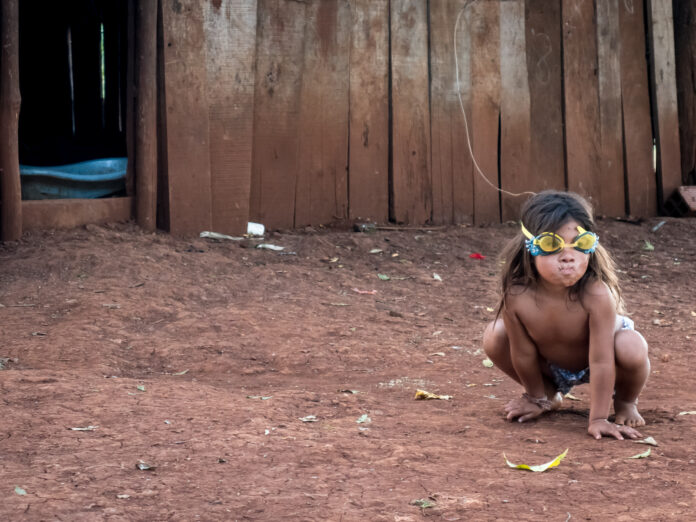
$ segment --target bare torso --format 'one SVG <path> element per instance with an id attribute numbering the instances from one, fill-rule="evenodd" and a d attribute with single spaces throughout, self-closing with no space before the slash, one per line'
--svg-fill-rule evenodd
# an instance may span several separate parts
<path id="1" fill-rule="evenodd" d="M 529 288 L 516 295 L 513 300 L 514 311 L 537 349 L 540 356 L 548 362 L 570 371 L 578 371 L 589 367 L 589 314 L 579 300 L 571 300 L 565 296 L 551 296 Z M 616 318 L 616 329 L 620 328 L 620 318 Z"/>

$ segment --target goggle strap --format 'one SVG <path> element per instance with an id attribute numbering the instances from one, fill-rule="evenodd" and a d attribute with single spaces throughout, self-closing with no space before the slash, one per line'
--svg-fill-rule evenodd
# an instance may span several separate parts
<path id="1" fill-rule="evenodd" d="M 526 228 L 522 222 L 520 222 L 522 232 L 524 236 L 530 240 L 531 240 L 535 239 L 535 235 L 534 237 Z"/>

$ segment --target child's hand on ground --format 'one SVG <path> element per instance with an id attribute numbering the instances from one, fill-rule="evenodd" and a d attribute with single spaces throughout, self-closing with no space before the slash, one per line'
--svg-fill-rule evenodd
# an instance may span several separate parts
<path id="1" fill-rule="evenodd" d="M 541 415 L 544 411 L 541 407 L 525 398 L 524 397 L 511 400 L 505 407 L 505 411 L 507 420 L 511 421 L 517 418 L 518 422 L 524 422 L 535 418 Z"/>
<path id="2" fill-rule="evenodd" d="M 610 422 L 606 419 L 600 419 L 598 420 L 591 421 L 588 427 L 588 433 L 593 437 L 598 440 L 602 438 L 602 436 L 612 436 L 619 440 L 624 440 L 624 436 L 632 439 L 636 439 L 642 437 L 641 433 L 629 426 L 621 424 L 615 424 Z"/>

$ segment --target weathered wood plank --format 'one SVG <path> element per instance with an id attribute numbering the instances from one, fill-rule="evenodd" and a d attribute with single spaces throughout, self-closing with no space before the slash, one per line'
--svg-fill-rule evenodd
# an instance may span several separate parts
<path id="1" fill-rule="evenodd" d="M 157 100 L 156 65 L 157 53 L 157 4 L 153 2 L 139 2 L 135 13 L 137 34 L 136 43 L 136 94 L 135 143 L 134 154 L 136 193 L 136 214 L 138 225 L 145 230 L 152 231 L 156 229 L 157 184 L 157 135 L 156 128 Z"/>
<path id="2" fill-rule="evenodd" d="M 473 222 L 473 165 L 467 142 L 465 121 L 459 99 L 458 88 L 462 98 L 462 103 L 470 116 L 471 112 L 470 101 L 471 96 L 470 73 L 470 34 L 466 27 L 468 0 L 453 0 L 446 2 L 435 2 L 430 4 L 431 66 L 431 116 L 432 164 L 433 222 L 437 224 L 468 223 Z M 455 73 L 459 69 L 459 85 Z M 455 63 L 455 40 L 457 46 Z"/>
<path id="3" fill-rule="evenodd" d="M 606 0 L 597 3 L 597 38 L 599 95 L 600 139 L 600 150 L 599 164 L 602 186 L 597 194 L 598 208 L 602 213 L 613 216 L 621 216 L 626 214 L 623 155 L 623 140 L 621 106 L 620 47 L 619 12 L 618 0 Z"/>
<path id="4" fill-rule="evenodd" d="M 215 231 L 234 235 L 245 233 L 249 219 L 249 202 L 250 198 L 253 124 L 257 6 L 257 0 L 221 0 L 217 2 L 204 2 L 204 19 L 207 48 L 207 72 L 210 136 L 210 159 L 212 194 L 212 227 Z"/>
<path id="5" fill-rule="evenodd" d="M 127 16 L 126 31 L 127 38 L 126 47 L 126 73 L 125 92 L 126 96 L 125 109 L 125 125 L 126 153 L 128 158 L 125 183 L 126 187 L 126 194 L 130 197 L 134 197 L 135 193 L 134 159 L 135 155 L 135 105 L 134 101 L 135 95 L 135 30 L 135 16 Z M 163 88 L 160 84 L 163 80 L 163 72 L 162 25 L 162 9 L 161 2 L 157 2 L 156 9 L 156 22 L 157 32 L 155 36 L 156 40 L 156 92 L 163 92 Z M 135 12 L 135 0 L 127 0 L 125 8 L 129 14 Z M 159 141 L 159 132 L 157 138 L 158 154 L 166 148 Z M 157 112 L 160 109 L 164 96 L 160 96 L 157 102 Z"/>
<path id="6" fill-rule="evenodd" d="M 562 57 L 561 32 L 561 6 L 559 2 L 548 2 L 548 0 L 527 0 L 525 16 L 527 70 L 529 75 L 530 107 L 531 116 L 530 123 L 531 146 L 530 171 L 532 175 L 533 183 L 527 190 L 537 191 L 546 189 L 565 190 L 565 162 L 564 151 L 562 73 L 561 61 Z"/>
<path id="7" fill-rule="evenodd" d="M 677 103 L 672 4 L 672 0 L 648 0 L 649 33 L 652 76 L 654 95 L 654 117 L 656 129 L 658 193 L 660 206 L 682 184 L 679 133 L 678 109 Z"/>
<path id="8" fill-rule="evenodd" d="M 301 87 L 306 3 L 281 0 L 258 0 L 257 51 L 255 90 L 254 139 L 252 157 L 252 177 L 250 207 L 250 219 L 263 223 L 269 228 L 292 227 L 294 223 L 295 202 L 298 162 L 298 142 Z"/>
<path id="9" fill-rule="evenodd" d="M 431 220 L 432 207 L 430 160 L 430 117 L 428 97 L 428 47 L 427 4 L 421 0 L 402 0 L 397 2 L 391 2 L 392 74 L 392 116 L 393 156 L 392 203 L 391 218 L 399 223 L 423 224 Z"/>
<path id="10" fill-rule="evenodd" d="M 469 30 L 471 34 L 471 48 L 469 52 L 471 59 L 471 111 L 470 126 L 474 157 L 482 172 L 474 173 L 474 222 L 478 224 L 500 222 L 499 192 L 495 188 L 499 187 L 498 154 L 501 79 L 500 74 L 500 45 L 499 2 L 474 2 L 469 8 Z"/>
<path id="11" fill-rule="evenodd" d="M 298 173 L 295 201 L 295 227 L 326 223 L 347 218 L 348 197 L 347 184 L 349 90 L 350 10 L 347 0 L 312 0 L 308 2 L 305 34 L 304 61 L 301 92 Z"/>
<path id="12" fill-rule="evenodd" d="M 598 87 L 596 72 L 597 60 L 596 33 L 593 2 L 584 0 L 563 0 L 562 11 L 564 62 L 565 109 L 567 166 L 567 188 L 589 198 L 599 214 L 604 210 L 599 207 L 597 197 L 602 188 L 599 165 L 599 110 Z"/>
<path id="13" fill-rule="evenodd" d="M 691 0 L 674 0 L 675 63 L 676 67 L 680 138 L 682 181 L 687 184 L 696 184 L 696 40 L 696 3 Z"/>
<path id="14" fill-rule="evenodd" d="M 203 16 L 201 3 L 194 0 L 165 1 L 162 6 L 163 12 L 167 138 L 170 233 L 183 235 L 197 233 L 211 228 L 211 195 L 208 102 L 207 98 L 205 33 L 203 29 Z"/>
<path id="15" fill-rule="evenodd" d="M 644 0 L 634 0 L 630 2 L 619 2 L 619 15 L 621 38 L 621 54 L 620 58 L 621 90 L 623 120 L 625 172 L 629 211 L 631 215 L 644 217 L 657 215 L 656 177 L 653 167 L 653 146 L 648 79 L 648 71 L 645 53 Z"/>
<path id="16" fill-rule="evenodd" d="M 389 114 L 388 87 L 389 13 L 387 0 L 350 0 L 352 26 L 350 58 L 350 133 L 349 182 L 349 218 L 359 220 L 387 221 L 389 212 Z"/>
<path id="17" fill-rule="evenodd" d="M 517 195 L 533 190 L 535 175 L 530 168 L 531 140 L 531 105 L 526 53 L 525 10 L 524 0 L 511 0 L 500 3 L 501 116 L 500 181 L 501 188 Z M 523 195 L 513 196 L 502 192 L 501 199 L 502 220 L 514 220 L 519 218 L 519 212 L 524 199 Z"/>
<path id="18" fill-rule="evenodd" d="M 169 182 L 168 173 L 166 103 L 164 46 L 165 48 L 164 33 L 163 9 L 162 2 L 158 2 L 157 19 L 157 29 L 158 33 L 157 44 L 157 144 L 158 148 L 157 197 L 157 227 L 168 230 L 170 221 L 169 212 Z M 129 99 L 129 116 L 128 130 L 132 129 L 132 103 Z M 129 94 L 132 90 L 132 81 L 129 81 Z M 129 152 L 129 158 L 132 157 L 131 150 L 133 150 L 132 143 Z M 135 0 L 129 0 L 132 4 Z M 129 144 L 134 140 L 130 139 Z M 131 136 L 135 133 L 131 132 Z"/>
<path id="19" fill-rule="evenodd" d="M 87 199 L 67 199 L 33 200 L 21 201 L 23 230 L 45 228 L 64 229 L 89 224 L 108 223 L 128 221 L 132 216 L 133 197 L 111 197 L 109 198 Z"/>
<path id="20" fill-rule="evenodd" d="M 19 0 L 1 0 L 0 5 L 0 42 L 2 46 L 0 50 L 0 188 L 1 195 L 0 238 L 4 241 L 16 241 L 22 236 L 22 221 L 21 190 L 18 147 L 18 124 L 21 101 L 19 78 Z"/>

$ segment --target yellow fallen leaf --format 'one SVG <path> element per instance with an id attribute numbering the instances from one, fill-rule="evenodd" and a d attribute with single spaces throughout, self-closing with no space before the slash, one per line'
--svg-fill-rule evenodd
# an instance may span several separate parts
<path id="1" fill-rule="evenodd" d="M 678 414 L 679 416 L 688 415 L 696 415 L 696 411 L 683 411 Z"/>
<path id="2" fill-rule="evenodd" d="M 653 446 L 658 446 L 657 442 L 654 438 L 649 436 L 644 439 L 640 440 L 634 440 L 635 443 L 646 444 Z"/>
<path id="3" fill-rule="evenodd" d="M 450 400 L 453 396 L 445 395 L 438 395 L 433 393 L 418 389 L 416 392 L 414 399 L 419 400 L 431 400 L 435 399 L 446 400 Z"/>
<path id="4" fill-rule="evenodd" d="M 564 395 L 564 397 L 570 400 L 576 401 L 580 401 L 581 399 L 578 398 L 573 395 L 569 392 Z"/>
<path id="5" fill-rule="evenodd" d="M 647 458 L 651 453 L 651 448 L 648 448 L 647 451 L 644 452 L 627 458 L 632 459 L 636 459 Z"/>
<path id="6" fill-rule="evenodd" d="M 482 361 L 483 366 L 490 368 L 494 366 L 494 363 L 488 358 Z"/>
<path id="7" fill-rule="evenodd" d="M 493 312 L 494 310 L 494 308 L 490 307 L 486 307 L 486 311 L 489 312 Z"/>
<path id="8" fill-rule="evenodd" d="M 558 466 L 563 458 L 567 455 L 568 449 L 565 450 L 565 451 L 554 459 L 544 464 L 538 465 L 514 464 L 510 462 L 504 453 L 503 455 L 508 466 L 512 468 L 518 469 L 529 470 L 535 472 L 543 472 L 550 468 Z"/>
<path id="9" fill-rule="evenodd" d="M 691 311 L 691 315 L 695 317 L 696 317 L 696 313 L 695 311 Z"/>

